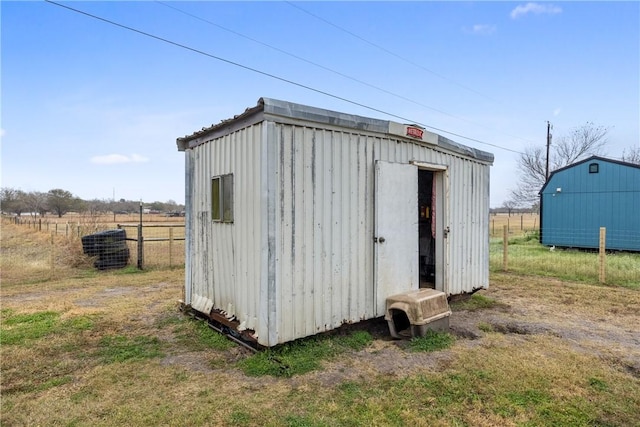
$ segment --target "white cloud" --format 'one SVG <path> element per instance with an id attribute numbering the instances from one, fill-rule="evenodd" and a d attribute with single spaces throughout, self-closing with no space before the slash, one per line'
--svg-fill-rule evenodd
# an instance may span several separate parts
<path id="1" fill-rule="evenodd" d="M 520 17 L 531 13 L 537 15 L 544 14 L 548 14 L 552 15 L 561 13 L 562 9 L 558 6 L 550 4 L 544 4 L 534 3 L 530 2 L 525 5 L 520 5 L 511 11 L 510 15 L 512 19 L 516 19 Z"/>
<path id="2" fill-rule="evenodd" d="M 553 111 L 553 115 L 556 117 L 559 116 L 561 112 L 561 108 L 557 108 Z"/>
<path id="3" fill-rule="evenodd" d="M 5 129 L 1 128 L 0 129 L 0 137 L 4 137 L 6 133 Z"/>
<path id="4" fill-rule="evenodd" d="M 133 154 L 129 156 L 120 154 L 108 154 L 110 155 L 95 156 L 90 159 L 90 163 L 101 164 L 111 164 L 134 163 L 140 163 L 147 162 L 150 160 L 143 156 L 137 154 Z"/>
<path id="5" fill-rule="evenodd" d="M 471 28 L 471 32 L 475 34 L 485 35 L 492 34 L 496 32 L 496 26 L 494 25 L 480 24 L 476 24 Z"/>

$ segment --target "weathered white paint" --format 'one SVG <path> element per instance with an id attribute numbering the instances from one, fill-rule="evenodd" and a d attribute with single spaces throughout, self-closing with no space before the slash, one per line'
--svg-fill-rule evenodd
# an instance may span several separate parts
<path id="1" fill-rule="evenodd" d="M 386 313 L 386 297 L 410 290 L 416 290 L 419 286 L 419 274 L 417 260 L 419 256 L 418 247 L 418 168 L 411 164 L 376 161 L 375 166 L 375 231 L 375 260 L 374 265 L 375 275 L 376 315 L 380 316 Z"/>
<path id="2" fill-rule="evenodd" d="M 398 164 L 415 172 L 418 167 L 434 170 L 438 195 L 436 238 L 436 288 L 450 294 L 459 294 L 488 286 L 489 172 L 492 156 L 457 144 L 426 131 L 421 141 L 394 134 L 403 131 L 397 124 L 272 100 L 265 100 L 256 107 L 233 119 L 178 140 L 178 146 L 186 153 L 187 255 L 185 302 L 206 309 L 210 306 L 241 322 L 241 328 L 254 330 L 260 344 L 270 346 L 384 314 L 385 291 L 376 287 L 375 256 L 376 161 Z M 234 220 L 232 224 L 211 222 L 210 177 L 234 173 Z M 415 282 L 402 278 L 389 291 L 399 293 L 415 286 Z M 397 214 L 417 222 L 417 190 L 412 188 L 416 200 L 414 213 Z M 417 254 L 412 265 L 406 267 L 411 278 L 417 270 Z"/>

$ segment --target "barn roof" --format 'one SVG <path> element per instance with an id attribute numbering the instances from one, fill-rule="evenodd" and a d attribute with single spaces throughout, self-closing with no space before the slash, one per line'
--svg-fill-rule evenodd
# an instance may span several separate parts
<path id="1" fill-rule="evenodd" d="M 613 159 L 611 159 L 595 155 L 592 156 L 555 170 L 550 173 L 549 177 L 546 182 L 540 190 L 538 194 L 542 194 L 551 181 L 552 178 L 557 174 L 569 169 L 571 169 L 580 165 L 588 162 L 597 161 L 606 162 L 619 165 L 625 167 L 629 167 L 636 168 L 640 169 L 640 165 Z"/>
<path id="2" fill-rule="evenodd" d="M 226 128 L 232 128 L 252 118 L 261 119 L 265 116 L 272 117 L 283 117 L 364 131 L 387 134 L 395 127 L 404 125 L 390 121 L 366 117 L 324 109 L 291 102 L 268 98 L 260 98 L 256 106 L 247 109 L 242 113 L 231 118 L 201 129 L 189 135 L 177 138 L 178 149 L 182 151 L 204 142 L 201 137 L 218 132 Z M 494 154 L 471 147 L 456 142 L 440 135 L 432 134 L 436 138 L 435 145 L 457 154 L 468 156 L 483 162 L 493 163 L 494 159 Z"/>

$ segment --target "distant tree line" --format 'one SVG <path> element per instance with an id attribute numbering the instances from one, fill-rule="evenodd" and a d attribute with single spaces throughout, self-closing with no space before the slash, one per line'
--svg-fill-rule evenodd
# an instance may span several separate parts
<path id="1" fill-rule="evenodd" d="M 530 207 L 516 207 L 511 204 L 507 201 L 502 207 L 490 208 L 490 215 L 504 214 L 513 215 L 530 214 L 530 215 L 539 213 L 539 204 L 534 204 Z"/>
<path id="2" fill-rule="evenodd" d="M 0 208 L 3 213 L 21 216 L 22 214 L 41 215 L 51 213 L 61 217 L 69 212 L 87 213 L 94 215 L 109 213 L 123 214 L 128 213 L 138 213 L 140 208 L 140 201 L 116 200 L 101 200 L 97 199 L 83 200 L 75 196 L 71 192 L 61 189 L 53 189 L 46 192 L 26 192 L 16 188 L 2 187 L 0 191 Z M 153 212 L 184 212 L 184 205 L 180 205 L 171 200 L 164 202 L 145 203 L 143 207 Z"/>

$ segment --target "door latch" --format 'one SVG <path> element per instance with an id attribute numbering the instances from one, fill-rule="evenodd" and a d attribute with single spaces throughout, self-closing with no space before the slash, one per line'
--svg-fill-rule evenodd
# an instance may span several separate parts
<path id="1" fill-rule="evenodd" d="M 375 243 L 383 243 L 385 242 L 385 238 L 383 237 L 374 237 L 373 239 Z"/>
<path id="2" fill-rule="evenodd" d="M 450 228 L 448 225 L 443 231 L 444 238 L 447 238 L 449 233 L 450 233 Z"/>

